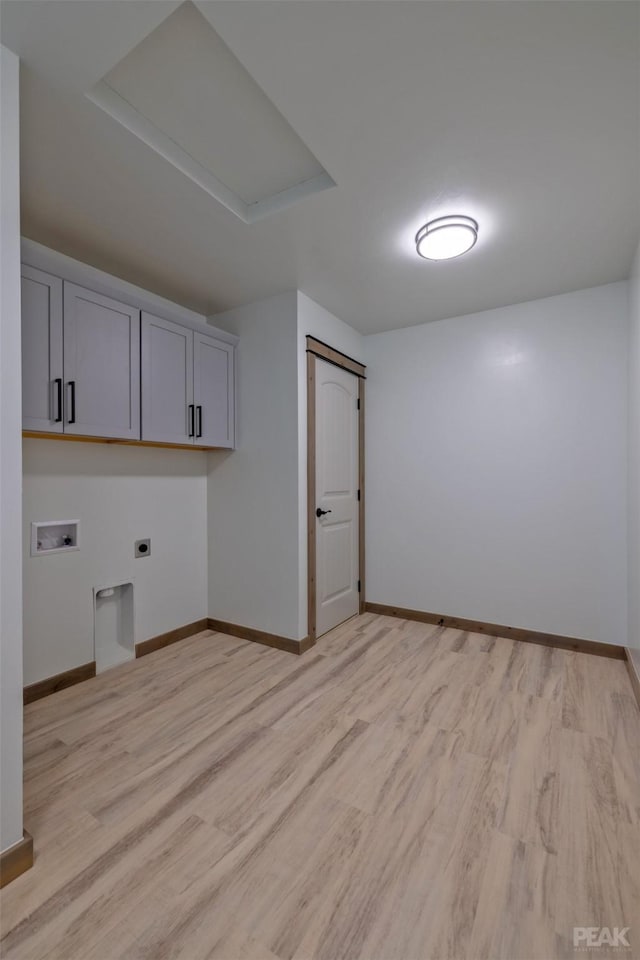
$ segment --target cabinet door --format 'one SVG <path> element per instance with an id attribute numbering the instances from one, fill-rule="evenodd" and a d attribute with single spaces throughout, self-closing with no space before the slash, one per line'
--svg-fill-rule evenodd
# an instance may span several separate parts
<path id="1" fill-rule="evenodd" d="M 193 332 L 185 327 L 143 312 L 141 316 L 141 400 L 142 440 L 183 444 L 194 443 L 195 422 L 193 392 Z"/>
<path id="2" fill-rule="evenodd" d="M 199 333 L 194 333 L 194 397 L 196 408 L 196 430 L 195 441 L 196 445 L 233 448 L 234 444 L 234 349 L 231 345 Z"/>
<path id="3" fill-rule="evenodd" d="M 64 363 L 65 433 L 101 437 L 140 439 L 140 322 L 139 311 L 127 305 L 64 281 Z"/>
<path id="4" fill-rule="evenodd" d="M 63 356 L 62 281 L 58 278 L 23 264 L 21 276 L 22 354 L 22 414 L 24 430 L 57 433 L 63 432 Z"/>

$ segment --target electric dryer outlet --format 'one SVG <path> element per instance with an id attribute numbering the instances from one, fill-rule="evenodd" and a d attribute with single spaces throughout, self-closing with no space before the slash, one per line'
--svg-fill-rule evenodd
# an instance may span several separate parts
<path id="1" fill-rule="evenodd" d="M 150 556 L 151 552 L 151 543 L 150 539 L 142 539 L 135 542 L 134 556 L 137 558 L 141 558 Z"/>

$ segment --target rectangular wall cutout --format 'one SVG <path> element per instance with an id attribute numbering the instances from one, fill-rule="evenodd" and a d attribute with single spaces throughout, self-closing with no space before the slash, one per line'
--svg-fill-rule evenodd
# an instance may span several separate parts
<path id="1" fill-rule="evenodd" d="M 31 546 L 30 553 L 32 557 L 74 551 L 79 549 L 79 534 L 80 520 L 62 520 L 60 521 L 39 521 L 31 523 Z"/>

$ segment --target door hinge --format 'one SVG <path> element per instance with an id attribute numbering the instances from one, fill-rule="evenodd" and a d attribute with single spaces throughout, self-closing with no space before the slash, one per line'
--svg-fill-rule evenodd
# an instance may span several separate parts
<path id="1" fill-rule="evenodd" d="M 357 409 L 360 410 L 360 400 L 358 397 L 357 402 Z"/>
<path id="2" fill-rule="evenodd" d="M 357 500 L 360 501 L 361 499 L 361 493 L 360 489 L 358 489 L 357 494 Z"/>
<path id="3" fill-rule="evenodd" d="M 361 591 L 361 582 L 362 581 L 358 580 L 358 593 L 362 592 Z"/>

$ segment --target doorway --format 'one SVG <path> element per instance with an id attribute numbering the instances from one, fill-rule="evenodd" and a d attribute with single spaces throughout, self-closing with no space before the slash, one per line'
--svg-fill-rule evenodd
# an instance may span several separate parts
<path id="1" fill-rule="evenodd" d="M 308 629 L 311 642 L 364 609 L 364 366 L 312 337 L 307 337 L 308 452 L 307 457 L 308 499 Z"/>

